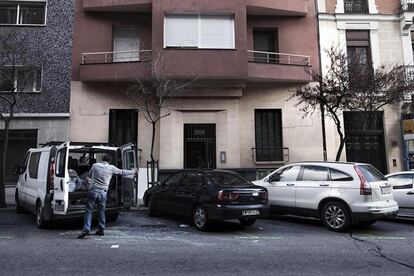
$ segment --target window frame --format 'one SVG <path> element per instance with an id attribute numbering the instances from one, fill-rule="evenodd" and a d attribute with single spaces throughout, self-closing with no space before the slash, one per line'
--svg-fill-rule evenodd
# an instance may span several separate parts
<path id="1" fill-rule="evenodd" d="M 0 93 L 4 93 L 8 94 L 15 93 L 41 93 L 43 88 L 43 78 L 44 80 L 43 67 L 41 66 L 37 66 L 17 65 L 13 65 L 15 66 L 9 65 L 4 65 L 3 68 L 5 68 L 9 67 L 14 68 L 14 75 L 13 86 L 14 88 L 18 88 L 19 78 L 19 68 L 29 68 L 33 69 L 33 78 L 32 91 L 26 90 L 24 90 L 20 91 L 19 89 L 15 89 L 17 90 L 13 92 L 2 90 L 0 90 Z M 37 72 L 38 72 L 40 71 L 40 90 L 36 90 L 38 83 Z M 34 70 L 34 68 L 39 69 L 39 70 Z M 2 69 L 0 66 L 0 70 Z"/>
<path id="2" fill-rule="evenodd" d="M 23 1 L 13 0 L 15 1 L 1 0 L 0 0 L 0 4 L 2 3 L 9 4 L 13 4 L 17 6 L 16 15 L 16 20 L 14 24 L 0 23 L 0 26 L 21 26 L 38 27 L 42 27 L 46 26 L 47 22 L 48 1 L 49 0 L 41 0 Z M 24 5 L 25 4 L 44 4 L 44 17 L 43 24 L 23 24 L 19 23 L 20 21 L 20 5 Z"/>
<path id="3" fill-rule="evenodd" d="M 163 49 L 179 49 L 186 50 L 184 49 L 201 50 L 236 50 L 236 31 L 235 14 L 197 14 L 191 13 L 187 14 L 181 13 L 164 13 L 163 32 Z M 202 47 L 202 31 L 201 33 L 202 25 L 202 17 L 217 16 L 228 17 L 232 19 L 233 26 L 232 31 L 232 47 L 228 48 L 210 47 Z M 197 45 L 189 46 L 167 46 L 166 43 L 167 39 L 166 24 L 166 20 L 168 16 L 186 16 L 184 15 L 193 16 L 197 16 Z"/>
<path id="4" fill-rule="evenodd" d="M 283 110 L 280 108 L 256 108 L 253 110 L 254 114 L 255 150 L 255 163 L 279 163 L 284 161 L 284 150 L 283 127 Z M 273 147 L 275 149 L 275 153 L 273 156 L 277 155 L 278 150 L 281 158 L 281 160 L 264 160 L 267 154 L 262 154 L 258 154 L 258 148 L 262 149 L 266 148 L 262 144 L 266 144 L 264 141 L 264 137 L 266 137 L 268 145 L 271 141 L 269 135 L 263 135 L 263 131 L 269 133 L 270 131 L 269 124 L 267 124 L 267 130 L 265 131 L 261 128 L 261 125 L 256 125 L 260 115 L 260 120 L 263 119 L 262 115 L 266 113 L 266 119 L 269 123 L 269 114 L 272 113 L 275 120 L 273 125 L 275 137 L 273 143 L 277 146 L 277 137 L 280 141 L 280 147 Z M 280 124 L 280 128 L 276 128 L 278 123 Z M 269 155 L 270 159 L 276 159 Z M 258 147 L 261 143 L 263 147 Z M 260 135 L 262 139 L 258 139 Z M 260 155 L 259 160 L 257 158 Z M 272 148 L 271 146 L 267 149 Z M 257 130 L 260 129 L 260 132 Z"/>
<path id="5" fill-rule="evenodd" d="M 67 147 L 65 147 L 58 150 L 57 150 L 56 154 L 56 158 L 55 173 L 56 177 L 60 177 L 64 178 L 66 174 L 66 162 L 68 152 Z M 62 172 L 60 171 L 61 167 L 58 166 L 62 165 L 60 163 L 62 160 L 59 156 L 63 156 L 63 162 Z M 63 151 L 63 155 L 62 153 Z"/>
<path id="6" fill-rule="evenodd" d="M 330 180 L 328 181 L 337 182 L 350 182 L 354 181 L 354 178 L 352 176 L 345 172 L 341 170 L 334 168 L 330 168 L 329 166 L 329 178 Z M 345 180 L 334 180 L 332 177 L 332 172 L 335 171 L 336 171 L 343 174 L 348 176 L 349 177 Z"/>

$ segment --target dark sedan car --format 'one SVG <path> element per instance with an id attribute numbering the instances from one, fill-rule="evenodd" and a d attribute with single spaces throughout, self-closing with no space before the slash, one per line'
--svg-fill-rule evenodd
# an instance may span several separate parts
<path id="1" fill-rule="evenodd" d="M 257 218 L 265 217 L 268 212 L 268 193 L 266 189 L 255 185 L 233 172 L 220 170 L 208 171 L 188 170 L 186 171 L 181 171 L 171 176 L 161 183 L 147 190 L 144 195 L 144 203 L 148 208 L 149 215 L 153 216 L 159 211 L 171 213 L 184 216 L 192 217 L 195 227 L 199 230 L 205 230 L 213 220 L 224 220 L 239 219 L 240 223 L 247 226 L 254 224 Z"/>

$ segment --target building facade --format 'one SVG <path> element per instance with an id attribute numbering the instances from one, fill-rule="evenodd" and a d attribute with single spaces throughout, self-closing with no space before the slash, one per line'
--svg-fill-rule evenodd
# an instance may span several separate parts
<path id="1" fill-rule="evenodd" d="M 390 67 L 401 65 L 409 66 L 413 64 L 410 27 L 412 23 L 412 15 L 410 15 L 411 1 L 396 0 L 318 0 L 318 10 L 321 56 L 321 72 L 325 73 L 330 62 L 324 51 L 333 46 L 346 51 L 348 57 L 358 55 L 359 60 L 375 68 L 382 66 Z M 404 146 L 401 133 L 401 105 L 388 106 L 375 114 L 376 123 L 369 129 L 362 129 L 358 124 L 358 112 L 344 112 L 343 117 L 344 132 L 347 137 L 346 146 L 342 156 L 342 160 L 367 162 L 373 164 L 384 173 L 405 169 Z M 340 142 L 332 123 L 328 121 L 327 134 L 329 159 L 334 159 L 333 155 Z"/>
<path id="2" fill-rule="evenodd" d="M 13 120 L 10 126 L 11 129 L 7 161 L 7 184 L 16 185 L 16 177 L 13 173 L 13 167 L 21 162 L 27 149 L 31 147 L 36 147 L 43 143 L 50 141 L 66 141 L 69 137 L 69 108 L 70 100 L 72 39 L 73 7 L 72 1 L 60 0 L 36 0 L 30 1 L 8 0 L 0 0 L 0 35 L 13 29 L 15 36 L 25 38 L 26 49 L 38 49 L 44 54 L 41 58 L 41 65 L 32 76 L 24 80 L 26 87 L 18 92 L 23 94 L 18 100 Z M 21 82 L 24 68 L 33 64 L 23 64 L 16 62 L 18 70 L 15 81 L 19 86 Z M 8 111 L 3 101 L 0 112 Z M 3 68 L 0 70 L 7 70 L 8 64 L 1 63 Z M 30 63 L 33 57 L 29 57 L 23 61 Z M 1 120 L 0 129 L 4 127 Z"/>
<path id="3" fill-rule="evenodd" d="M 305 0 L 267 1 L 243 0 L 222 1 L 194 0 L 184 1 L 146 0 L 111 1 L 84 0 L 75 2 L 75 15 L 70 134 L 73 141 L 83 140 L 118 143 L 136 141 L 141 151 L 141 166 L 145 168 L 145 161 L 149 159 L 151 139 L 151 127 L 126 95 L 126 91 L 137 76 L 141 79 L 151 79 L 151 72 L 145 65 L 145 57 L 155 58 L 161 54 L 166 56 L 166 75 L 174 79 L 193 78 L 197 80 L 188 95 L 170 99 L 173 109 L 171 115 L 162 119 L 157 127 L 156 152 L 161 172 L 186 168 L 218 168 L 238 170 L 253 178 L 289 161 L 322 159 L 320 118 L 302 118 L 293 101 L 287 101 L 295 87 L 311 83 L 310 69 L 319 70 L 315 2 Z"/>

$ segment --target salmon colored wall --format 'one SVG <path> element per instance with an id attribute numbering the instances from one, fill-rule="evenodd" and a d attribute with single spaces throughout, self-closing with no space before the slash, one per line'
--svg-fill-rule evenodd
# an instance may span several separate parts
<path id="1" fill-rule="evenodd" d="M 376 0 L 376 4 L 379 12 L 381 14 L 397 14 L 399 13 L 400 5 L 400 0 Z"/>

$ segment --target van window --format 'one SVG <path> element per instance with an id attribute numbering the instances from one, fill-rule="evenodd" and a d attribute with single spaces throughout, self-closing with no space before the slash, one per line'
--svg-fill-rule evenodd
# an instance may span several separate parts
<path id="1" fill-rule="evenodd" d="M 123 153 L 124 156 L 123 160 L 124 159 L 123 169 L 128 169 L 126 170 L 134 169 L 135 167 L 134 156 L 134 152 L 132 151 L 127 151 Z"/>
<path id="2" fill-rule="evenodd" d="M 56 163 L 56 176 L 59 177 L 65 177 L 65 168 L 66 156 L 67 148 L 63 148 L 59 150 L 58 150 L 57 154 Z"/>
<path id="3" fill-rule="evenodd" d="M 38 172 L 39 162 L 41 154 L 40 152 L 35 152 L 30 155 L 29 169 L 29 174 L 30 178 L 35 179 L 39 178 L 38 177 Z"/>
<path id="4" fill-rule="evenodd" d="M 22 167 L 26 169 L 28 164 L 30 153 L 31 152 L 27 152 L 24 157 L 22 165 Z"/>

